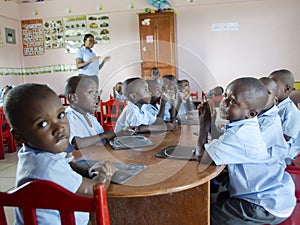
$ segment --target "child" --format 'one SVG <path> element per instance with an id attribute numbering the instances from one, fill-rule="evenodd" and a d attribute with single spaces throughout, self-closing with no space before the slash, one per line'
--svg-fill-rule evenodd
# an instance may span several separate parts
<path id="1" fill-rule="evenodd" d="M 69 142 L 69 125 L 61 102 L 55 92 L 45 85 L 27 83 L 14 88 L 8 93 L 4 103 L 5 114 L 10 124 L 15 139 L 24 143 L 23 147 L 18 151 L 18 162 L 16 176 L 16 188 L 27 182 L 33 180 L 49 180 L 58 184 L 72 192 L 82 195 L 93 196 L 93 185 L 100 183 L 105 183 L 107 189 L 111 178 L 115 170 L 112 164 L 108 162 L 101 162 L 91 168 L 77 164 L 71 158 L 67 158 L 65 150 L 67 149 Z M 38 224 L 51 224 L 56 225 L 61 224 L 58 212 L 51 210 L 47 210 L 37 209 Z M 89 214 L 81 212 L 75 212 L 76 224 L 87 224 L 89 219 Z M 15 225 L 24 224 L 21 209 L 15 208 Z M 91 180 L 92 172 L 98 174 Z"/>
<path id="2" fill-rule="evenodd" d="M 66 114 L 68 118 L 70 125 L 71 133 L 70 138 L 70 142 L 74 147 L 75 149 L 79 149 L 89 147 L 100 143 L 106 139 L 112 138 L 116 136 L 114 132 L 109 130 L 104 131 L 102 127 L 94 115 L 95 110 L 98 108 L 98 86 L 96 82 L 89 76 L 72 76 L 66 81 L 65 88 L 65 95 L 68 99 L 71 105 L 66 109 Z M 132 129 L 132 131 L 128 130 L 128 132 L 124 131 L 124 134 L 130 134 L 134 132 Z M 117 135 L 122 135 L 123 133 L 121 132 Z"/>
<path id="3" fill-rule="evenodd" d="M 136 129 L 136 133 L 142 133 L 152 131 L 158 131 L 167 129 L 163 121 L 158 118 L 148 111 L 143 108 L 143 104 L 149 104 L 151 99 L 151 94 L 149 91 L 147 82 L 141 78 L 137 77 L 133 77 L 135 78 L 130 78 L 124 81 L 123 86 L 124 90 L 124 94 L 127 100 L 127 104 L 118 119 L 115 128 L 115 132 L 119 132 L 120 130 L 125 129 L 129 127 Z"/>
<path id="4" fill-rule="evenodd" d="M 13 87 L 14 86 L 9 85 L 5 85 L 7 86 L 3 87 L 1 94 L 0 108 L 1 107 L 3 106 L 4 99 L 6 95 Z"/>
<path id="5" fill-rule="evenodd" d="M 192 100 L 190 89 L 189 81 L 185 79 L 183 80 L 178 80 L 178 83 L 179 97 L 182 98 L 182 102 L 181 107 L 180 107 L 178 112 L 178 116 L 187 114 L 194 110 L 195 108 L 195 107 Z"/>
<path id="6" fill-rule="evenodd" d="M 182 98 L 179 98 L 177 95 L 177 91 L 178 87 L 177 84 L 177 80 L 175 76 L 170 74 L 166 75 L 165 74 L 162 78 L 162 86 L 163 96 L 167 98 L 167 102 L 165 107 L 164 118 L 165 121 L 174 121 L 176 118 L 182 102 Z"/>
<path id="7" fill-rule="evenodd" d="M 261 82 L 255 78 L 246 77 L 237 79 L 230 83 L 227 87 L 222 101 L 220 105 L 220 114 L 222 118 L 230 121 L 223 135 L 218 139 L 212 140 L 210 144 L 206 144 L 211 122 L 210 108 L 207 102 L 200 106 L 199 111 L 199 120 L 200 124 L 198 144 L 196 150 L 197 156 L 202 156 L 199 168 L 206 162 L 214 161 L 218 165 L 227 164 L 229 175 L 229 195 L 217 200 L 217 202 L 211 205 L 211 225 L 252 224 L 276 224 L 282 222 L 291 215 L 296 204 L 295 189 L 293 181 L 289 174 L 287 174 L 277 160 L 269 155 L 266 147 L 260 133 L 257 115 L 266 104 L 268 97 L 267 90 Z"/>
<path id="8" fill-rule="evenodd" d="M 294 76 L 289 70 L 284 69 L 278 70 L 271 73 L 269 77 L 274 80 L 277 84 L 278 88 L 278 102 L 277 106 L 279 109 L 279 115 L 281 120 L 284 136 L 290 147 L 290 148 L 286 162 L 290 164 L 293 159 L 297 156 L 300 150 L 300 146 L 295 144 L 296 140 L 300 138 L 299 131 L 300 133 L 300 112 L 295 105 L 291 100 L 289 96 L 293 88 L 294 82 Z"/>
<path id="9" fill-rule="evenodd" d="M 117 83 L 113 89 L 114 100 L 115 98 L 118 101 L 124 101 L 125 99 L 125 95 L 124 97 L 122 87 L 123 83 L 121 82 L 117 82 Z"/>
<path id="10" fill-rule="evenodd" d="M 150 72 L 150 75 L 152 79 L 158 80 L 160 77 L 160 72 L 158 68 L 157 67 L 153 67 Z"/>
<path id="11" fill-rule="evenodd" d="M 276 107 L 277 99 L 277 85 L 275 81 L 270 78 L 266 77 L 261 77 L 263 78 L 258 79 L 264 84 L 268 91 L 268 100 L 262 112 L 258 116 L 258 120 L 262 136 L 263 139 L 267 147 L 269 154 L 273 157 L 277 158 L 280 164 L 285 168 L 286 166 L 285 160 L 287 156 L 289 148 L 284 138 L 280 118 L 278 114 L 278 108 Z"/>

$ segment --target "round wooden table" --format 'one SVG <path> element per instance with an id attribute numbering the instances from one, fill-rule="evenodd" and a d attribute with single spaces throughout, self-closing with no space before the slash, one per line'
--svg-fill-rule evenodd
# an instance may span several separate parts
<path id="1" fill-rule="evenodd" d="M 210 180 L 215 177 L 223 170 L 225 166 L 203 165 L 199 168 L 199 163 L 195 161 L 156 158 L 155 154 L 169 146 L 195 146 L 197 139 L 198 125 L 180 125 L 177 130 L 170 132 L 163 132 L 145 135 L 154 143 L 154 146 L 149 147 L 121 150 L 113 150 L 108 143 L 104 146 L 97 146 L 77 151 L 74 154 L 77 160 L 106 160 L 137 164 L 144 164 L 148 167 L 123 184 L 111 184 L 107 192 L 110 216 L 112 225 L 153 225 L 197 225 L 202 225 L 209 224 L 210 206 Z"/>

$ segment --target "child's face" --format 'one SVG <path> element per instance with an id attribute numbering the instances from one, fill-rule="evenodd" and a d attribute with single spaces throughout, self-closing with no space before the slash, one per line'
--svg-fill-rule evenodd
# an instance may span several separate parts
<path id="1" fill-rule="evenodd" d="M 168 96 L 176 96 L 177 92 L 177 82 L 172 80 L 167 79 L 163 79 L 163 92 Z"/>
<path id="2" fill-rule="evenodd" d="M 83 114 L 88 112 L 89 113 L 93 114 L 98 108 L 98 87 L 96 83 L 91 79 L 83 79 L 79 84 L 76 91 L 76 97 L 73 104 L 76 108 L 78 110 Z"/>
<path id="3" fill-rule="evenodd" d="M 21 118 L 20 122 L 20 126 L 13 131 L 17 137 L 19 137 L 24 143 L 33 148 L 48 152 L 55 153 L 59 153 L 63 152 L 67 149 L 69 141 L 70 130 L 68 121 L 66 116 L 64 107 L 62 105 L 60 100 L 55 94 L 51 93 L 52 94 L 48 94 L 46 98 L 35 98 L 30 100 L 31 102 L 26 103 L 26 109 L 19 113 Z"/>
<path id="4" fill-rule="evenodd" d="M 227 88 L 225 92 L 224 97 L 220 104 L 220 114 L 221 118 L 228 120 L 231 122 L 240 120 L 245 119 L 246 119 L 249 112 L 250 111 L 248 106 L 246 103 L 247 101 L 246 96 L 243 92 L 244 87 L 240 85 L 236 85 L 232 82 Z"/>
<path id="5" fill-rule="evenodd" d="M 149 86 L 149 90 L 151 93 L 152 98 L 153 98 L 157 99 L 161 97 L 162 91 L 162 90 L 161 86 L 159 82 L 154 82 L 156 83 L 151 83 Z"/>
<path id="6" fill-rule="evenodd" d="M 118 93 L 122 94 L 122 84 L 120 83 L 119 82 L 116 86 L 116 90 Z"/>
<path id="7" fill-rule="evenodd" d="M 148 88 L 148 85 L 146 81 L 144 80 L 136 80 L 132 85 L 133 90 L 132 94 L 131 94 L 135 103 L 144 104 L 149 104 L 151 99 L 151 94 Z"/>

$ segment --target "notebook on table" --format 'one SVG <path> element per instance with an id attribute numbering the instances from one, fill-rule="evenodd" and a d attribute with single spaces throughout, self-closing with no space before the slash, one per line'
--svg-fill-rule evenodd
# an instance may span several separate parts
<path id="1" fill-rule="evenodd" d="M 195 147 L 193 146 L 170 146 L 157 153 L 156 153 L 155 157 L 160 158 L 166 158 L 177 159 L 194 161 L 196 160 L 195 151 Z"/>

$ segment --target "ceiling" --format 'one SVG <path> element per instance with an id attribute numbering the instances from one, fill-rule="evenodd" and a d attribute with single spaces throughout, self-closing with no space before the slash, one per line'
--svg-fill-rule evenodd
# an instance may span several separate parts
<path id="1" fill-rule="evenodd" d="M 26 3 L 37 2 L 48 1 L 50 0 L 5 0 L 3 1 L 8 1 L 15 2 L 19 4 Z"/>

